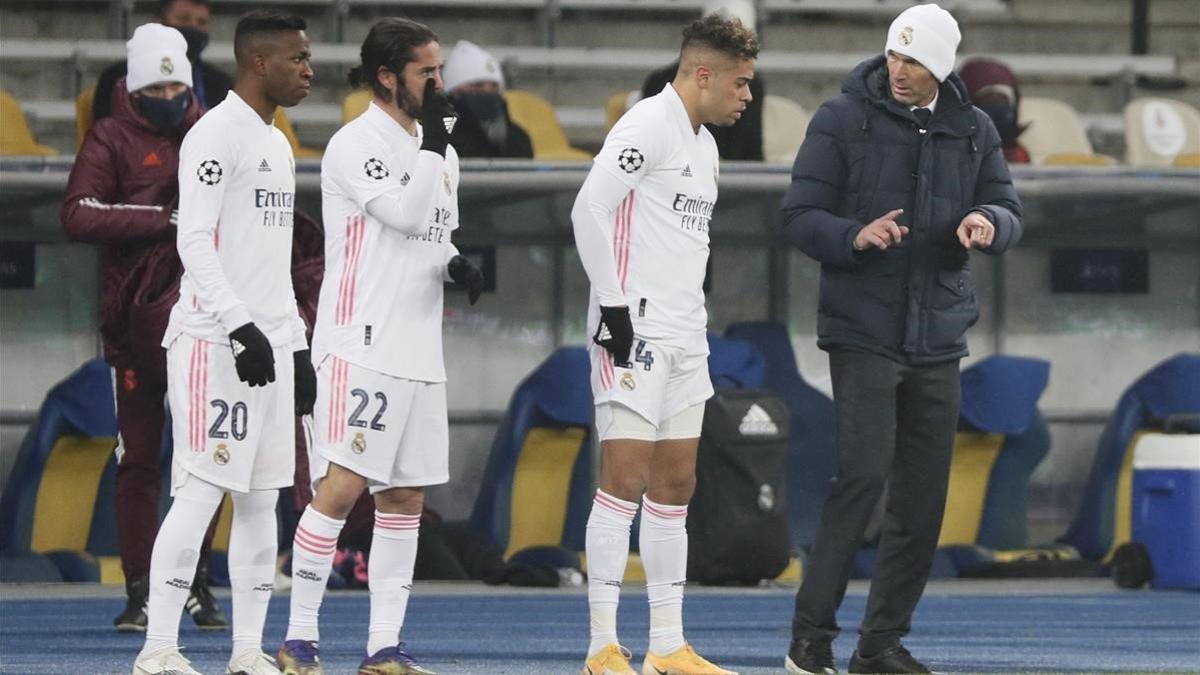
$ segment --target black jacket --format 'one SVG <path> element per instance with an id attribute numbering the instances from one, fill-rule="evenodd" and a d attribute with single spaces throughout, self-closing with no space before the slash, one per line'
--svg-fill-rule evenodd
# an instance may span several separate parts
<path id="1" fill-rule="evenodd" d="M 952 73 L 940 87 L 937 106 L 924 134 L 910 111 L 890 98 L 884 55 L 861 63 L 844 81 L 842 94 L 824 103 L 814 115 L 792 169 L 791 184 L 781 206 L 782 223 L 791 242 L 822 265 L 818 323 L 818 347 L 855 347 L 911 364 L 929 364 L 957 359 L 967 354 L 965 331 L 977 320 L 979 311 L 966 251 L 957 239 L 956 230 L 963 217 L 974 210 L 982 213 L 997 227 L 992 245 L 983 252 L 997 254 L 1016 244 L 1022 234 L 1021 206 L 1012 183 L 996 129 L 986 114 L 971 105 L 959 77 Z M 898 207 L 905 211 L 896 221 L 911 228 L 900 246 L 854 252 L 851 243 L 864 225 Z"/>
<path id="2" fill-rule="evenodd" d="M 765 84 L 761 75 L 757 73 L 750 83 L 751 100 L 739 120 L 731 126 L 705 125 L 713 136 L 717 146 L 720 158 L 726 160 L 763 161 L 763 103 L 765 95 Z M 671 64 L 650 73 L 645 79 L 641 94 L 644 99 L 659 94 L 666 85 L 674 80 L 680 62 L 676 61 Z"/>
<path id="3" fill-rule="evenodd" d="M 201 60 L 199 64 L 203 77 L 202 87 L 192 87 L 203 109 L 208 110 L 224 100 L 228 92 L 233 86 L 233 82 L 226 74 Z M 98 120 L 112 115 L 112 96 L 116 82 L 127 75 L 127 61 L 120 61 L 112 64 L 103 71 L 97 81 L 93 102 L 93 119 Z"/>
<path id="4" fill-rule="evenodd" d="M 528 133 L 510 119 L 505 106 L 504 112 L 507 127 L 505 140 L 500 145 L 491 141 L 479 121 L 466 108 L 458 109 L 459 118 L 451 135 L 450 142 L 460 157 L 469 158 L 532 158 L 534 154 L 531 139 Z"/>

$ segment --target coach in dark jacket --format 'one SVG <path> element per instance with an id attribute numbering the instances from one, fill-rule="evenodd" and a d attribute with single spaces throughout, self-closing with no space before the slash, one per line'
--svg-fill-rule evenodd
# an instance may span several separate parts
<path id="1" fill-rule="evenodd" d="M 824 507 L 796 605 L 787 668 L 792 672 L 833 673 L 831 642 L 838 632 L 835 616 L 868 520 L 887 482 L 890 488 L 874 578 L 850 672 L 930 672 L 900 645 L 927 579 L 940 528 L 959 408 L 959 359 L 967 354 L 965 332 L 977 320 L 979 310 L 968 261 L 970 249 L 998 255 L 1021 238 L 1021 212 L 995 127 L 986 114 L 971 105 L 960 79 L 951 73 L 960 36 L 955 19 L 936 5 L 917 5 L 900 14 L 890 27 L 884 54 L 862 63 L 846 78 L 841 95 L 825 103 L 814 116 L 792 170 L 792 182 L 782 204 L 782 220 L 790 241 L 822 265 L 817 344 L 829 353 L 837 419 L 838 471 Z"/>

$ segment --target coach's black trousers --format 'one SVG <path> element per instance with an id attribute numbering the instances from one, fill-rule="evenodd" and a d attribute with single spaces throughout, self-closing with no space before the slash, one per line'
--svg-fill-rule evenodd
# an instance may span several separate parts
<path id="1" fill-rule="evenodd" d="M 861 548 L 864 531 L 886 483 L 889 490 L 878 555 L 858 647 L 861 654 L 871 656 L 897 643 L 909 630 L 912 613 L 925 587 L 940 530 L 960 403 L 958 360 L 930 366 L 908 366 L 871 353 L 842 349 L 829 352 L 837 426 L 838 469 L 821 514 L 812 549 L 795 602 L 793 636 L 808 639 L 836 637 L 838 630 L 835 614 L 842 601 L 856 552 Z"/>

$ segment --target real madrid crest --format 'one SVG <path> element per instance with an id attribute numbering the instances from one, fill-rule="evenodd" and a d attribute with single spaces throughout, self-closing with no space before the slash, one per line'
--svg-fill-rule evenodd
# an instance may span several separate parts
<path id="1" fill-rule="evenodd" d="M 365 437 L 362 432 L 358 432 L 352 441 L 351 448 L 354 453 L 360 455 L 365 452 L 367 445 Z"/>
<path id="2" fill-rule="evenodd" d="M 230 453 L 226 444 L 222 443 L 217 445 L 217 447 L 213 455 L 214 462 L 219 466 L 223 466 L 227 465 L 230 459 Z"/>
<path id="3" fill-rule="evenodd" d="M 447 195 L 451 195 L 452 191 L 450 179 L 448 173 L 443 173 L 443 184 Z"/>
<path id="4" fill-rule="evenodd" d="M 620 380 L 620 386 L 627 391 L 633 391 L 636 387 L 636 383 L 632 373 L 626 372 L 622 376 Z"/>
<path id="5" fill-rule="evenodd" d="M 174 66 L 172 61 L 170 57 L 164 56 L 160 64 L 160 73 L 163 75 L 171 75 L 174 70 Z"/>
<path id="6" fill-rule="evenodd" d="M 897 38 L 900 44 L 904 46 L 907 46 L 911 44 L 913 40 L 913 28 L 910 26 L 905 26 L 900 32 Z"/>

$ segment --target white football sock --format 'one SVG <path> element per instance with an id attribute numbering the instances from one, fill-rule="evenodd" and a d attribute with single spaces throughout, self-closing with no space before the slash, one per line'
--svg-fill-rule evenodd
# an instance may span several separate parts
<path id="1" fill-rule="evenodd" d="M 157 533 L 151 557 L 150 585 L 147 611 L 148 621 L 145 644 L 140 654 L 147 655 L 162 649 L 177 647 L 180 618 L 196 572 L 201 542 L 212 518 L 223 497 L 223 489 L 190 475 L 176 492 L 172 504 Z"/>
<path id="2" fill-rule="evenodd" d="M 228 555 L 229 571 L 232 594 L 232 633 L 234 658 L 247 652 L 258 654 L 262 647 L 262 635 L 269 603 L 272 594 L 277 552 L 277 533 L 276 510 L 278 490 L 252 490 L 247 493 L 231 493 L 234 506 Z"/>
<path id="3" fill-rule="evenodd" d="M 587 524 L 585 542 L 588 572 L 588 594 L 590 618 L 590 640 L 588 656 L 592 656 L 612 642 L 617 644 L 616 615 L 629 552 L 630 528 L 637 510 L 637 504 L 616 498 L 597 489 Z"/>
<path id="4" fill-rule="evenodd" d="M 293 542 L 292 567 L 292 581 L 289 622 L 285 640 L 300 640 L 319 641 L 319 613 L 336 549 L 336 541 L 346 521 L 334 519 L 318 512 L 310 504 L 305 510 L 297 526 Z"/>
<path id="5" fill-rule="evenodd" d="M 639 541 L 639 547 L 645 571 L 650 612 L 650 651 L 663 657 L 684 646 L 682 619 L 682 606 L 687 567 L 688 541 L 686 529 L 687 505 L 661 505 L 643 496 Z"/>
<path id="6" fill-rule="evenodd" d="M 368 655 L 373 655 L 382 649 L 398 645 L 411 589 L 418 543 L 420 514 L 389 514 L 376 510 L 372 544 L 368 565 L 370 597 L 370 618 L 367 651 Z"/>

